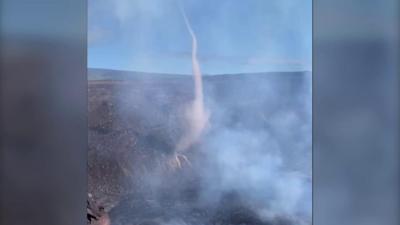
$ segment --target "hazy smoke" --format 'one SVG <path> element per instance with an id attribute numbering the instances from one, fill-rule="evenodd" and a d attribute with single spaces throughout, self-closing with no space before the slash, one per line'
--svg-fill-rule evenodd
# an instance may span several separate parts
<path id="1" fill-rule="evenodd" d="M 117 90 L 121 115 L 134 116 L 132 130 L 132 134 L 138 143 L 131 149 L 124 149 L 124 145 L 114 145 L 116 154 L 122 150 L 132 152 L 142 151 L 139 156 L 127 161 L 137 175 L 127 178 L 140 189 L 131 188 L 133 192 L 145 200 L 129 200 L 129 204 L 136 204 L 137 208 L 124 211 L 128 213 L 136 213 L 131 217 L 139 218 L 150 210 L 158 210 L 169 213 L 160 219 L 164 222 L 183 223 L 198 225 L 202 223 L 188 221 L 187 217 L 192 215 L 192 208 L 206 209 L 210 214 L 203 216 L 205 222 L 227 206 L 227 212 L 219 213 L 223 215 L 243 211 L 248 215 L 254 213 L 260 218 L 270 221 L 282 217 L 294 221 L 302 221 L 309 225 L 311 218 L 312 191 L 311 162 L 311 73 L 298 72 L 296 73 L 273 73 L 208 76 L 203 77 L 205 106 L 213 112 L 210 118 L 210 125 L 199 142 L 192 146 L 193 151 L 184 152 L 192 164 L 177 170 L 165 170 L 163 163 L 167 161 L 173 152 L 180 135 L 184 130 L 180 124 L 180 120 L 185 118 L 178 108 L 191 101 L 192 79 L 186 76 L 165 78 L 159 77 L 148 78 L 144 77 L 135 77 L 130 85 L 124 85 Z M 145 165 L 145 172 L 141 172 L 140 166 L 153 159 L 157 160 L 156 165 L 149 163 Z M 291 223 L 269 223 L 273 224 L 293 224 Z M 125 138 L 130 138 L 129 132 Z"/>
<path id="2" fill-rule="evenodd" d="M 307 220 L 311 219 L 311 186 L 312 182 L 311 171 L 311 74 L 305 76 L 297 79 L 283 76 L 278 78 L 268 77 L 264 79 L 256 76 L 239 79 L 235 82 L 230 82 L 228 87 L 224 90 L 217 86 L 208 90 L 208 101 L 213 112 L 211 133 L 205 138 L 202 148 L 207 160 L 199 168 L 206 178 L 204 180 L 204 200 L 212 201 L 231 191 L 236 192 L 252 205 L 256 207 L 261 216 L 267 216 L 283 214 L 302 218 Z"/>
<path id="3" fill-rule="evenodd" d="M 193 166 L 188 177 L 199 182 L 198 197 L 190 203 L 213 206 L 220 204 L 222 199 L 237 196 L 261 218 L 269 219 L 281 216 L 289 217 L 292 221 L 299 220 L 310 223 L 311 219 L 311 110 L 311 73 L 243 74 L 220 76 L 202 77 L 197 55 L 197 40 L 184 11 L 181 12 L 192 39 L 192 65 L 195 92 L 193 102 L 190 102 L 185 115 L 189 129 L 177 143 L 176 149 L 178 153 L 192 146 L 198 150 L 192 160 Z M 215 28 L 209 30 L 210 40 L 216 40 L 213 44 L 220 47 L 219 52 L 234 50 L 240 45 L 248 43 L 237 43 L 234 36 L 249 35 L 238 32 L 231 36 Z M 284 46 L 279 41 L 270 39 L 270 36 L 281 37 L 276 31 L 267 32 L 268 28 L 256 30 L 258 35 L 265 35 L 265 40 L 271 47 L 268 57 L 280 52 L 292 51 L 288 46 Z M 163 187 L 170 186 L 178 190 L 185 188 L 175 184 L 173 178 L 165 179 L 161 173 L 152 175 L 148 178 L 156 187 L 154 193 L 161 194 Z M 155 26 L 165 26 L 156 17 L 168 11 L 157 6 L 157 11 L 147 10 L 148 4 L 140 14 L 151 13 L 152 17 L 146 17 Z M 137 15 L 126 12 L 129 7 L 123 5 L 129 1 L 121 1 L 120 20 L 125 21 Z M 136 114 L 148 117 L 143 121 L 155 121 L 145 107 L 136 109 Z M 229 17 L 221 15 L 219 25 L 233 25 L 225 18 L 235 18 L 231 13 Z M 259 63 L 260 55 L 251 55 L 253 65 Z M 285 20 L 280 28 L 292 27 L 292 21 Z M 290 9 L 276 11 L 290 17 Z M 134 98 L 143 98 L 143 102 L 153 103 L 146 100 L 146 96 L 139 96 L 135 94 Z M 303 50 L 296 49 L 301 53 L 293 54 L 303 59 Z M 273 20 L 276 14 L 271 12 L 267 17 Z M 186 224 L 178 219 L 172 224 Z M 228 10 L 221 10 L 221 14 L 230 14 Z M 307 37 L 311 34 L 306 34 L 303 41 L 309 43 Z M 208 133 L 202 133 L 208 123 Z M 232 3 L 225 1 L 226 7 L 230 7 Z M 193 145 L 202 135 L 201 141 Z M 185 175 L 179 174 L 175 177 L 181 178 Z M 208 110 L 213 113 L 209 118 Z M 141 5 L 148 1 L 139 1 Z M 259 4 L 253 1 L 253 6 Z M 291 7 L 298 6 L 293 3 Z M 299 27 L 307 25 L 299 24 Z M 158 64 L 151 62 L 153 66 Z M 154 110 L 158 108 L 148 107 Z M 173 195 L 171 191 L 167 195 Z M 158 187 L 161 191 L 157 192 Z"/>

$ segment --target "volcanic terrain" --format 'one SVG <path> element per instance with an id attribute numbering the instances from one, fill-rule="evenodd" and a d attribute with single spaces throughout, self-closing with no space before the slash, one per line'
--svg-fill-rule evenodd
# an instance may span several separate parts
<path id="1" fill-rule="evenodd" d="M 311 82 L 311 72 L 281 72 L 203 76 L 205 103 L 210 110 L 210 124 L 201 140 L 183 154 L 188 160 L 181 159 L 182 166 L 177 167 L 170 164 L 170 158 L 174 156 L 175 146 L 187 127 L 182 112 L 193 97 L 193 82 L 191 76 L 147 73 L 94 69 L 89 69 L 88 94 L 88 118 L 89 138 L 88 161 L 88 199 L 92 211 L 97 215 L 101 206 L 113 224 L 120 225 L 170 224 L 207 225 L 249 224 L 310 224 L 309 215 L 292 215 L 283 209 L 282 213 L 261 213 L 258 201 L 248 200 L 243 187 L 229 189 L 221 180 L 221 185 L 210 185 L 210 178 L 221 171 L 222 178 L 232 169 L 221 169 L 221 164 L 214 160 L 213 156 L 221 158 L 218 149 L 223 146 L 222 142 L 235 142 L 229 138 L 216 138 L 222 133 L 228 133 L 232 130 L 239 131 L 259 140 L 265 133 L 274 145 L 265 149 L 266 154 L 277 150 L 282 158 L 282 170 L 293 172 L 304 178 L 311 190 L 311 109 L 304 102 L 311 104 L 309 89 Z M 244 164 L 249 165 L 257 165 L 257 157 Z M 245 149 L 251 155 L 252 148 Z M 215 147 L 210 153 L 211 146 Z"/>

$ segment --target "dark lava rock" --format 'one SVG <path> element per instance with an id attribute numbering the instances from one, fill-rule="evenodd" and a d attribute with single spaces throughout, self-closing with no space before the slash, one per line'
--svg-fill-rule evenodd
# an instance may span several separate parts
<path id="1" fill-rule="evenodd" d="M 185 131 L 184 115 L 183 110 L 193 97 L 193 84 L 191 76 L 140 76 L 124 73 L 121 80 L 90 80 L 88 87 L 88 110 L 89 114 L 88 185 L 89 192 L 96 204 L 105 208 L 109 215 L 113 225 L 152 225 L 165 224 L 178 225 L 182 224 L 211 225 L 288 225 L 291 220 L 282 218 L 262 219 L 258 216 L 255 209 L 234 193 L 228 193 L 222 197 L 217 205 L 198 204 L 201 180 L 194 168 L 201 166 L 201 154 L 191 150 L 184 152 L 194 166 L 187 165 L 182 169 L 175 170 L 168 167 L 169 160 L 174 157 L 174 146 Z M 272 117 L 278 112 L 290 109 L 284 107 L 296 107 L 299 103 L 296 97 L 301 91 L 304 82 L 308 82 L 309 74 L 300 72 L 280 73 L 225 75 L 204 77 L 204 84 L 206 103 L 213 107 L 222 105 L 225 110 L 223 115 L 216 111 L 212 111 L 210 134 L 217 133 L 219 128 L 260 130 L 269 129 L 270 125 L 266 119 Z M 264 94 L 272 87 L 280 87 L 273 90 L 275 95 L 283 96 L 280 101 L 275 101 Z M 305 157 L 303 152 L 289 151 L 287 159 Z M 106 77 L 119 77 L 113 75 L 116 71 L 110 71 Z M 297 166 L 297 160 L 289 163 L 289 165 Z M 152 180 L 152 174 L 157 174 L 156 179 Z M 298 111 L 299 117 L 306 112 Z M 195 145 L 192 149 L 201 148 Z"/>

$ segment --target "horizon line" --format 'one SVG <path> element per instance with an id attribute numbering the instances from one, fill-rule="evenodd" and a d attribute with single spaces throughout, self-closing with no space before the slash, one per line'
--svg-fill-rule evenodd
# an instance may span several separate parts
<path id="1" fill-rule="evenodd" d="M 201 75 L 206 76 L 210 76 L 229 75 L 250 74 L 272 73 L 290 73 L 297 72 L 308 73 L 306 72 L 312 73 L 312 70 L 281 70 L 283 71 L 278 70 L 276 71 L 270 71 L 250 72 L 230 73 L 222 73 L 210 74 L 204 73 Z M 160 74 L 169 75 L 188 76 L 192 76 L 192 74 L 172 73 L 152 72 L 145 71 L 129 70 L 124 70 L 109 68 L 89 67 L 86 68 L 89 70 L 107 70 L 111 71 L 128 72 L 144 73 L 151 74 Z"/>

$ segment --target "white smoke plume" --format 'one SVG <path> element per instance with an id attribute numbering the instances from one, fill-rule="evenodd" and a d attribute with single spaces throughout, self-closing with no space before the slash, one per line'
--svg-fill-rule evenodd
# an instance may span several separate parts
<path id="1" fill-rule="evenodd" d="M 197 58 L 197 51 L 198 45 L 196 36 L 187 17 L 186 13 L 183 7 L 180 7 L 182 15 L 189 33 L 190 33 L 192 40 L 192 61 L 194 85 L 194 97 L 193 101 L 186 110 L 185 114 L 189 128 L 177 145 L 177 151 L 181 152 L 185 150 L 198 140 L 206 127 L 208 123 L 209 118 L 209 114 L 204 106 L 203 85 L 202 76 L 200 67 L 199 62 Z"/>

